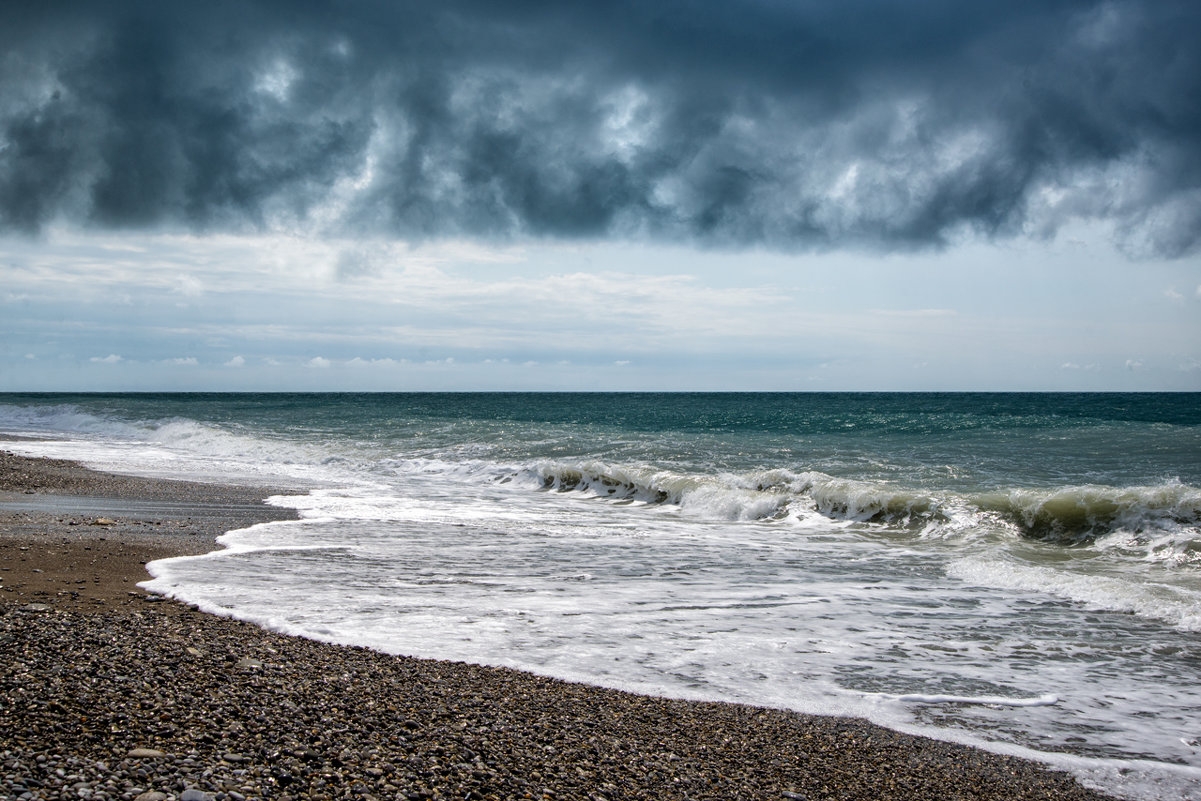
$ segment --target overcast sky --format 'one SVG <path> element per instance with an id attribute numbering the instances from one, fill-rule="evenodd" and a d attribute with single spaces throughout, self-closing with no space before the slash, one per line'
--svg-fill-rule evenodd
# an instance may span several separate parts
<path id="1" fill-rule="evenodd" d="M 5 10 L 0 36 L 0 390 L 183 389 L 891 389 L 1201 389 L 1201 5 L 1194 0 L 1129 2 L 916 0 L 644 2 L 238 2 L 26 4 Z"/>

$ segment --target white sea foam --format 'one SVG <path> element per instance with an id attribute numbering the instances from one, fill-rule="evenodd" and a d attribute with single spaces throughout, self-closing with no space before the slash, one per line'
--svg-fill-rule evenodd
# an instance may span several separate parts
<path id="1" fill-rule="evenodd" d="M 362 479 L 343 468 L 328 448 L 319 444 L 239 433 L 186 418 L 175 417 L 133 422 L 81 411 L 70 405 L 46 407 L 14 407 L 0 404 L 0 430 L 35 438 L 31 441 L 6 442 L 7 450 L 25 454 L 75 460 L 97 469 L 151 476 L 209 481 L 235 480 L 257 484 L 288 481 L 318 484 Z"/>
<path id="2" fill-rule="evenodd" d="M 1193 632 L 1201 631 L 1201 577 L 1187 584 L 1151 583 L 1144 576 L 1107 575 L 1104 569 L 1119 570 L 1120 566 L 1095 564 L 1081 560 L 1074 571 L 1071 564 L 1058 567 L 1022 564 L 997 551 L 954 559 L 947 563 L 947 575 L 984 586 L 1041 592 L 1080 603 L 1087 609 L 1133 613 L 1145 618 L 1166 622 L 1182 631 Z"/>
<path id="3" fill-rule="evenodd" d="M 874 695 L 882 700 L 919 704 L 975 704 L 997 706 L 1026 707 L 1035 706 L 1050 706 L 1059 703 L 1059 697 L 1053 694 L 1047 694 L 1034 697 L 982 696 L 970 696 L 939 694 L 926 694 L 914 693 L 898 695 L 879 693 Z"/>

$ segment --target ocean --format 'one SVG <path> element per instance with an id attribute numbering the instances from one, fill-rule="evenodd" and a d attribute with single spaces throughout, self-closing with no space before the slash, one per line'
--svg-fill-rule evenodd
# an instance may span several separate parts
<path id="1" fill-rule="evenodd" d="M 76 459 L 97 468 L 155 476 L 297 488 L 270 503 L 298 509 L 303 518 L 230 532 L 213 554 L 153 562 L 147 589 L 286 632 L 401 654 L 493 664 L 633 691 L 864 717 L 888 727 L 1036 758 L 1072 771 L 1087 783 L 1131 798 L 1201 799 L 1201 395 L 1195 394 L 174 394 L 0 395 L 0 431 L 34 438 L 0 444 L 14 452 Z"/>

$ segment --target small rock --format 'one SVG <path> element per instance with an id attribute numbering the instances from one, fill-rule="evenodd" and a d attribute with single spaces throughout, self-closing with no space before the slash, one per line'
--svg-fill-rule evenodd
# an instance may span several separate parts
<path id="1" fill-rule="evenodd" d="M 252 657 L 243 657 L 236 662 L 235 667 L 240 669 L 257 668 L 262 668 L 264 665 L 262 661 Z"/>
<path id="2" fill-rule="evenodd" d="M 187 788 L 179 797 L 179 801 L 213 801 L 214 797 L 213 795 L 195 788 Z"/>
<path id="3" fill-rule="evenodd" d="M 127 757 L 130 758 L 149 758 L 166 756 L 165 752 L 157 749 L 147 748 L 135 748 L 128 752 Z"/>
<path id="4" fill-rule="evenodd" d="M 148 791 L 140 794 L 135 797 L 134 801 L 166 801 L 167 795 L 158 791 Z"/>
<path id="5" fill-rule="evenodd" d="M 108 526 L 115 525 L 118 523 L 116 521 L 109 518 L 100 517 L 95 519 L 92 524 L 102 526 Z"/>
<path id="6" fill-rule="evenodd" d="M 53 607 L 45 604 L 37 603 L 31 603 L 22 607 L 23 611 L 30 612 L 36 612 L 34 613 L 52 611 Z"/>

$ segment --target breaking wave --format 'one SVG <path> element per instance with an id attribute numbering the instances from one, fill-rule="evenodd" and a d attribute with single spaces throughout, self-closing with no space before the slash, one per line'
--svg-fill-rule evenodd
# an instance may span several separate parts
<path id="1" fill-rule="evenodd" d="M 260 430 L 250 431 L 238 426 L 224 426 L 175 415 L 133 420 L 84 410 L 73 404 L 22 406 L 0 404 L 0 431 L 13 432 L 39 440 L 38 453 L 81 461 L 93 467 L 149 475 L 207 480 L 232 480 L 252 482 L 271 482 L 285 479 L 307 483 L 349 480 L 354 477 L 342 467 L 347 460 L 330 450 L 329 444 L 273 435 Z"/>
<path id="2" fill-rule="evenodd" d="M 1120 530 L 1137 534 L 1181 526 L 1195 527 L 1201 524 L 1201 490 L 1175 481 L 1153 486 L 1115 488 L 1093 485 L 1047 489 L 1019 489 L 978 495 L 972 500 L 982 509 L 995 512 L 1019 526 L 1025 535 L 1037 539 L 1068 544 L 1089 544 Z"/>
<path id="3" fill-rule="evenodd" d="M 1053 545 L 1125 548 L 1138 555 L 1201 563 L 1201 490 L 1174 480 L 1152 486 L 1118 487 L 1091 485 L 1033 489 L 1019 488 L 972 493 L 933 492 L 832 476 L 818 472 L 794 472 L 782 469 L 742 474 L 698 475 L 640 467 L 623 467 L 593 461 L 578 464 L 545 463 L 523 470 L 521 477 L 543 491 L 580 494 L 617 502 L 672 505 L 699 516 L 727 520 L 814 520 L 814 516 L 837 522 L 905 528 L 928 535 L 951 536 L 973 530 L 999 531 Z"/>

